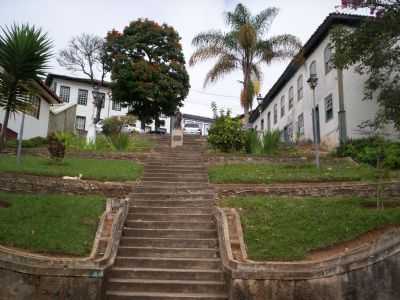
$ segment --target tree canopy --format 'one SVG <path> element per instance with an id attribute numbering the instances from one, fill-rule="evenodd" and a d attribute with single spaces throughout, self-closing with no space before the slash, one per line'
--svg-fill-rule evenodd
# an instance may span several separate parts
<path id="1" fill-rule="evenodd" d="M 273 61 L 287 59 L 297 54 L 301 47 L 301 41 L 296 37 L 289 34 L 283 34 L 266 38 L 266 35 L 271 25 L 278 13 L 278 9 L 273 7 L 265 9 L 256 15 L 252 15 L 250 11 L 242 4 L 238 4 L 234 11 L 225 13 L 225 20 L 230 29 L 227 33 L 219 30 L 212 30 L 201 33 L 194 37 L 192 41 L 192 45 L 197 48 L 190 58 L 190 65 L 194 65 L 200 62 L 212 59 L 217 59 L 215 64 L 205 77 L 204 87 L 211 82 L 215 82 L 220 79 L 225 75 L 237 70 L 241 70 L 243 74 L 243 79 L 241 82 L 243 86 L 240 97 L 242 106 L 246 114 L 251 109 L 256 90 L 254 83 L 262 81 L 262 75 L 261 64 L 269 64 Z"/>
<path id="2" fill-rule="evenodd" d="M 111 70 L 113 100 L 129 107 L 129 111 L 137 116 L 142 121 L 147 123 L 155 118 L 156 122 L 160 114 L 171 115 L 181 106 L 189 91 L 189 76 L 185 67 L 185 61 L 179 36 L 175 29 L 165 24 L 161 25 L 148 19 L 140 19 L 130 23 L 121 33 L 115 30 L 109 32 L 106 39 L 107 61 L 108 65 Z"/>
<path id="3" fill-rule="evenodd" d="M 369 7 L 377 16 L 367 18 L 360 26 L 353 30 L 343 27 L 339 27 L 334 30 L 332 37 L 336 50 L 334 56 L 334 60 L 336 65 L 342 68 L 347 68 L 355 65 L 358 72 L 369 76 L 365 84 L 365 99 L 372 99 L 376 98 L 380 106 L 375 123 L 381 123 L 393 122 L 397 129 L 400 129 L 400 0 L 376 1 L 370 0 L 361 1 L 343 1 L 345 5 L 355 8 L 362 7 Z"/>

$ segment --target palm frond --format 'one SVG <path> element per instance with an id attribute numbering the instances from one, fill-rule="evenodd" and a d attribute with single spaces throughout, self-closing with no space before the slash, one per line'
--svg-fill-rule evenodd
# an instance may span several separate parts
<path id="1" fill-rule="evenodd" d="M 270 7 L 262 11 L 252 19 L 252 24 L 259 36 L 261 36 L 265 34 L 269 29 L 279 12 L 279 9 L 274 7 Z"/>
<path id="2" fill-rule="evenodd" d="M 195 36 L 192 40 L 192 46 L 197 47 L 204 47 L 212 45 L 214 46 L 223 44 L 225 36 L 222 31 L 216 30 L 209 30 L 211 31 L 203 32 Z"/>
<path id="3" fill-rule="evenodd" d="M 251 13 L 244 5 L 240 4 L 238 4 L 233 12 L 228 12 L 225 14 L 225 18 L 227 25 L 231 26 L 236 31 L 240 30 L 241 26 L 242 26 L 251 22 Z"/>
<path id="4" fill-rule="evenodd" d="M 272 37 L 267 41 L 270 43 L 272 50 L 274 54 L 273 57 L 279 59 L 285 59 L 290 58 L 296 55 L 301 50 L 302 44 L 300 40 L 296 36 L 289 34 L 282 34 L 284 35 L 280 35 Z"/>
<path id="5" fill-rule="evenodd" d="M 258 81 L 262 81 L 263 77 L 263 74 L 259 65 L 255 64 L 252 64 L 251 69 L 251 71 L 252 79 L 256 79 Z"/>
<path id="6" fill-rule="evenodd" d="M 199 62 L 205 61 L 209 59 L 230 54 L 223 47 L 215 46 L 210 46 L 206 47 L 198 48 L 192 55 L 189 60 L 189 65 L 192 66 L 198 63 Z"/>
<path id="7" fill-rule="evenodd" d="M 221 78 L 225 75 L 233 71 L 238 68 L 238 62 L 237 58 L 232 55 L 222 55 L 217 62 L 213 67 L 207 74 L 203 86 L 206 87 L 210 82 L 214 82 Z"/>

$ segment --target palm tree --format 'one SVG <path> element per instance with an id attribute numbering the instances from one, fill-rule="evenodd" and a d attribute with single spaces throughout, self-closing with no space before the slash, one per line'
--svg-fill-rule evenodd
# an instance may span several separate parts
<path id="1" fill-rule="evenodd" d="M 289 34 L 284 34 L 271 37 L 267 40 L 265 36 L 278 12 L 278 8 L 268 8 L 262 11 L 257 15 L 253 16 L 249 10 L 242 4 L 238 4 L 233 12 L 227 12 L 225 15 L 226 23 L 230 27 L 230 31 L 225 33 L 219 30 L 212 30 L 198 34 L 192 41 L 192 45 L 197 48 L 190 58 L 189 64 L 192 66 L 199 62 L 205 61 L 211 59 L 217 59 L 216 63 L 208 73 L 205 78 L 204 87 L 211 83 L 236 70 L 242 70 L 244 80 L 240 81 L 243 85 L 240 97 L 241 104 L 247 117 L 251 108 L 255 94 L 255 89 L 254 82 L 261 81 L 262 77 L 261 64 L 269 64 L 273 61 L 286 59 L 294 56 L 301 49 L 301 41 L 296 37 Z"/>
<path id="2" fill-rule="evenodd" d="M 45 33 L 34 26 L 31 26 L 27 25 L 14 25 L 10 27 L 1 28 L 0 37 L 0 108 L 5 109 L 5 114 L 0 135 L 0 150 L 4 147 L 6 139 L 6 133 L 10 114 L 19 111 L 24 112 L 29 105 L 31 95 L 36 93 L 33 82 L 41 77 L 47 68 L 47 64 L 51 56 L 51 51 L 52 44 Z"/>

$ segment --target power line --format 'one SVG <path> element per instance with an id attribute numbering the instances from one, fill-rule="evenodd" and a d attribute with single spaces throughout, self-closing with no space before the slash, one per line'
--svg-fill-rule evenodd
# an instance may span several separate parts
<path id="1" fill-rule="evenodd" d="M 212 96 L 221 97 L 230 98 L 234 98 L 238 99 L 238 97 L 236 96 L 225 95 L 219 94 L 210 93 L 201 91 L 194 89 L 192 89 L 192 91 L 203 94 Z"/>

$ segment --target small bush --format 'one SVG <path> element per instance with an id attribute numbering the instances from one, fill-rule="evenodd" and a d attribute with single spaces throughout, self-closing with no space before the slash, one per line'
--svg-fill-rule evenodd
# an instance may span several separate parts
<path id="1" fill-rule="evenodd" d="M 53 161 L 60 162 L 64 159 L 65 155 L 66 146 L 65 145 L 65 139 L 62 133 L 52 133 L 48 138 L 48 149 L 50 156 L 50 157 Z"/>
<path id="2" fill-rule="evenodd" d="M 45 146 L 49 143 L 48 142 L 47 138 L 39 137 L 35 137 L 30 139 L 22 141 L 22 147 L 25 148 L 34 148 L 38 147 Z M 19 140 L 8 140 L 7 142 L 7 146 L 10 147 L 17 147 L 18 141 Z"/>
<path id="3" fill-rule="evenodd" d="M 272 132 L 267 132 L 263 134 L 262 138 L 263 152 L 265 154 L 272 154 L 277 152 L 279 148 L 281 143 L 280 140 L 280 132 L 278 131 L 270 131 Z"/>
<path id="4" fill-rule="evenodd" d="M 116 117 L 111 117 L 104 120 L 103 123 L 102 130 L 103 128 L 103 134 L 107 136 L 111 136 L 120 134 L 124 123 L 119 117 L 115 116 Z"/>
<path id="5" fill-rule="evenodd" d="M 116 150 L 120 151 L 127 150 L 129 146 L 130 142 L 130 138 L 128 134 L 124 133 L 119 133 L 121 134 L 112 135 L 110 138 L 112 144 Z"/>
<path id="6" fill-rule="evenodd" d="M 260 138 L 258 136 L 257 132 L 254 130 L 247 130 L 245 136 L 245 150 L 247 154 L 258 154 L 262 153 L 263 148 L 262 145 Z"/>
<path id="7" fill-rule="evenodd" d="M 232 118 L 228 115 L 222 115 L 216 119 L 216 120 L 209 130 L 208 141 L 212 148 L 224 152 L 240 151 L 244 148 L 245 144 L 245 133 L 243 129 L 242 130 L 242 125 L 239 119 Z"/>

